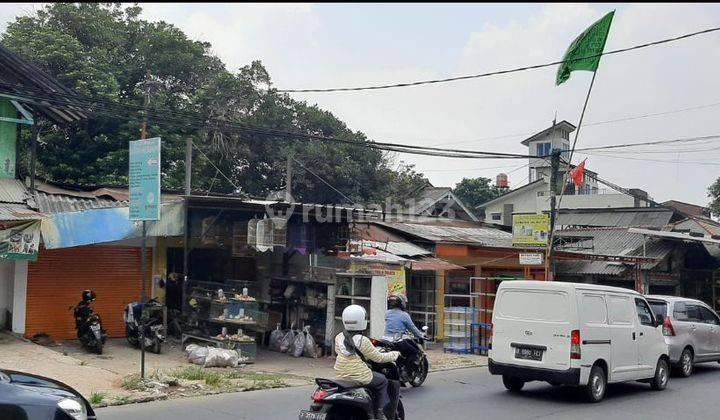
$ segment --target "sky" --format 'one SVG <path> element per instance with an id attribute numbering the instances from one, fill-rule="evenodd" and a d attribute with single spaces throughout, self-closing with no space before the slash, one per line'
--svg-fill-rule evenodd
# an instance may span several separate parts
<path id="1" fill-rule="evenodd" d="M 262 60 L 278 89 L 319 88 L 393 83 L 480 73 L 559 60 L 572 40 L 588 26 L 611 10 L 617 10 L 605 50 L 618 49 L 720 25 L 720 4 L 221 4 L 143 4 L 145 19 L 173 23 L 193 38 L 210 42 L 215 52 L 232 71 L 254 60 Z M 575 71 L 568 83 L 555 87 L 556 66 L 525 72 L 443 84 L 365 92 L 291 94 L 295 98 L 331 111 L 352 129 L 362 131 L 375 141 L 527 154 L 521 140 L 550 126 L 554 117 L 577 124 L 592 73 Z M 720 77 L 716 76 L 720 63 L 720 32 L 644 49 L 602 58 L 585 117 L 586 127 L 581 129 L 577 148 L 720 134 Z M 634 153 L 576 155 L 575 161 L 587 158 L 587 166 L 601 177 L 628 188 L 643 188 L 658 202 L 671 199 L 707 205 L 707 187 L 720 176 L 720 147 L 707 142 L 675 146 L 637 148 Z M 435 186 L 453 186 L 464 177 L 493 177 L 502 171 L 509 174 L 511 188 L 527 183 L 526 160 L 476 160 L 400 155 L 395 160 L 415 165 Z M 40 6 L 31 4 L 1 4 L 0 9 L 0 30 L 17 15 L 31 13 Z M 656 113 L 664 115 L 600 124 L 594 123 Z"/>

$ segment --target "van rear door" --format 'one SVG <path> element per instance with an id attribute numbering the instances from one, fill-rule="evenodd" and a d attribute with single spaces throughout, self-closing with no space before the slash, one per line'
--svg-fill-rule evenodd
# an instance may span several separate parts
<path id="1" fill-rule="evenodd" d="M 606 299 L 609 317 L 611 341 L 611 357 L 610 376 L 609 380 L 613 382 L 636 379 L 639 367 L 639 362 L 636 321 L 637 317 L 635 313 L 634 301 L 629 295 L 619 294 L 606 294 Z"/>
<path id="2" fill-rule="evenodd" d="M 609 357 L 611 341 L 610 330 L 608 327 L 608 312 L 604 293 L 599 291 L 591 290 L 582 290 L 577 290 L 578 306 L 578 311 L 581 324 L 580 333 L 581 349 L 582 359 L 590 363 L 600 359 L 608 361 Z"/>
<path id="3" fill-rule="evenodd" d="M 515 288 L 500 288 L 493 313 L 493 344 L 492 357 L 495 362 L 524 366 L 557 370 L 565 370 L 570 368 L 570 342 L 573 325 L 572 320 L 577 318 L 573 299 L 566 290 Z"/>

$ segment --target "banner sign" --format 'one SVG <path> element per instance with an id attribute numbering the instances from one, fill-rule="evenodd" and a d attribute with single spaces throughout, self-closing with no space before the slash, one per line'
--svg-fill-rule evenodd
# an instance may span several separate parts
<path id="1" fill-rule="evenodd" d="M 547 214 L 518 214 L 513 216 L 513 227 L 512 246 L 547 246 L 550 227 L 550 216 Z"/>
<path id="2" fill-rule="evenodd" d="M 519 253 L 519 261 L 520 265 L 543 265 L 543 254 L 537 253 Z"/>
<path id="3" fill-rule="evenodd" d="M 161 144 L 161 138 L 152 138 L 144 140 L 131 141 L 129 147 L 129 187 L 130 209 L 129 216 L 130 220 L 160 220 L 160 178 Z"/>
<path id="4" fill-rule="evenodd" d="M 33 220 L 31 221 L 6 221 L 0 222 L 0 258 L 4 259 L 25 260 L 37 261 L 40 236 L 40 228 L 41 224 L 40 220 Z"/>

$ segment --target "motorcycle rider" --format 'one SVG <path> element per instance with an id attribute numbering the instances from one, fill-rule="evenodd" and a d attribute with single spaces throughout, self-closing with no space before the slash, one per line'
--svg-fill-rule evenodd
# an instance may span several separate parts
<path id="1" fill-rule="evenodd" d="M 95 292 L 91 290 L 84 290 L 82 293 L 82 300 L 78 304 L 75 309 L 75 314 L 74 314 L 79 337 L 83 335 L 86 332 L 80 328 L 84 328 L 84 322 L 89 316 L 93 314 L 93 311 L 90 305 L 96 298 Z"/>
<path id="2" fill-rule="evenodd" d="M 424 335 L 415 325 L 407 311 L 407 298 L 401 294 L 394 294 L 388 297 L 387 305 L 388 309 L 386 313 L 385 320 L 386 325 L 384 337 L 387 340 L 395 341 L 398 337 L 402 337 L 408 334 L 412 334 L 419 339 L 425 339 Z M 411 362 L 417 361 L 418 352 L 414 346 L 401 340 L 398 343 L 401 354 Z"/>
<path id="3" fill-rule="evenodd" d="M 339 378 L 358 382 L 372 391 L 375 411 L 375 420 L 386 420 L 383 410 L 390 401 L 387 389 L 388 385 L 387 379 L 383 374 L 372 371 L 364 360 L 369 360 L 376 363 L 387 363 L 396 361 L 400 354 L 396 351 L 384 353 L 377 350 L 369 338 L 363 335 L 367 328 L 366 310 L 359 305 L 350 305 L 343 310 L 342 319 L 344 330 L 335 337 L 335 348 L 337 356 L 334 368 Z"/>

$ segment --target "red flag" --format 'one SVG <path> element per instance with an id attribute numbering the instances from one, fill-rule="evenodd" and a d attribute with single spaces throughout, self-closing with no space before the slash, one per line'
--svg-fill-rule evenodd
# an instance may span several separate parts
<path id="1" fill-rule="evenodd" d="M 585 164 L 586 160 L 583 160 L 577 167 L 570 172 L 570 176 L 572 179 L 575 185 L 579 188 L 583 186 L 585 182 Z"/>

